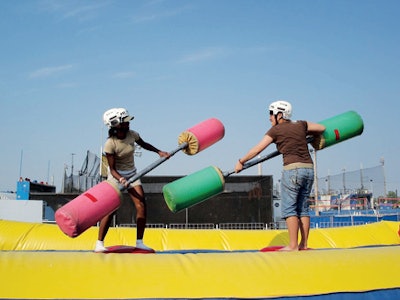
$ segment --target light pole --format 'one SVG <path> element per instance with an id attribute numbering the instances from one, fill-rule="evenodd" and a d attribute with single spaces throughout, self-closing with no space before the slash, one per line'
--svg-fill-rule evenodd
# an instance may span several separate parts
<path id="1" fill-rule="evenodd" d="M 314 190 L 315 208 L 315 215 L 318 216 L 319 216 L 318 196 L 318 185 L 317 166 L 317 157 L 316 153 L 317 151 L 311 148 L 310 151 L 313 155 L 314 161 L 313 167 L 314 165 Z"/>
<path id="2" fill-rule="evenodd" d="M 73 177 L 73 173 L 74 165 L 73 160 L 75 153 L 71 153 L 71 191 L 73 191 L 74 183 Z"/>
<path id="3" fill-rule="evenodd" d="M 373 179 L 370 179 L 370 185 L 371 201 L 371 208 L 374 209 L 374 204 L 373 189 Z"/>
<path id="4" fill-rule="evenodd" d="M 75 153 L 71 153 L 71 175 L 73 175 L 74 163 L 74 155 L 77 155 Z"/>
<path id="5" fill-rule="evenodd" d="M 343 173 L 343 194 L 346 194 L 346 186 L 345 173 L 346 169 L 344 168 L 342 169 Z"/>
<path id="6" fill-rule="evenodd" d="M 383 175 L 384 179 L 384 195 L 385 199 L 387 197 L 386 182 L 386 178 L 384 164 L 384 159 L 385 158 L 381 157 L 380 162 L 382 166 Z"/>
<path id="7" fill-rule="evenodd" d="M 258 169 L 258 175 L 261 176 L 262 176 L 262 163 L 261 162 L 257 165 Z M 258 155 L 258 159 L 259 158 L 262 156 Z"/>

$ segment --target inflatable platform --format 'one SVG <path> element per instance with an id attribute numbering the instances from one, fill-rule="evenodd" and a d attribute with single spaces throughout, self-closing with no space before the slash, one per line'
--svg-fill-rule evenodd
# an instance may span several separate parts
<path id="1" fill-rule="evenodd" d="M 90 228 L 78 237 L 72 239 L 59 230 L 58 225 L 48 224 L 26 223 L 0 220 L 0 299 L 280 299 L 329 300 L 364 299 L 400 299 L 400 222 L 383 221 L 378 223 L 349 227 L 318 229 L 311 229 L 309 244 L 310 250 L 293 252 L 273 251 L 260 251 L 288 243 L 287 230 L 210 230 L 146 229 L 145 243 L 155 249 L 155 254 L 109 253 L 93 253 L 98 228 Z M 119 245 L 134 245 L 136 233 L 134 228 L 111 228 L 105 242 L 106 246 Z"/>

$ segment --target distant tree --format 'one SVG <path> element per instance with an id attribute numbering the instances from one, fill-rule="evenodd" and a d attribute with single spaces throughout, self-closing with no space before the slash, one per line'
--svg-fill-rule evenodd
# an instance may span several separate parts
<path id="1" fill-rule="evenodd" d="M 397 198 L 397 193 L 393 191 L 388 191 L 387 196 L 387 198 Z"/>

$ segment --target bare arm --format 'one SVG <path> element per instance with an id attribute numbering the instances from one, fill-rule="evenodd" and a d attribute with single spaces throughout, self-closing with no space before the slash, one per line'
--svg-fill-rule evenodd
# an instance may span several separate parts
<path id="1" fill-rule="evenodd" d="M 269 146 L 273 141 L 273 139 L 268 135 L 264 135 L 264 136 L 258 144 L 257 144 L 247 152 L 247 154 L 239 159 L 235 166 L 235 172 L 238 173 L 243 169 L 243 164 L 255 157 Z"/>
<path id="2" fill-rule="evenodd" d="M 140 137 L 140 139 L 136 141 L 136 143 L 146 150 L 151 151 L 156 153 L 161 157 L 165 157 L 169 158 L 170 154 L 168 152 L 162 151 L 158 149 L 152 145 L 146 142 L 142 139 Z"/>
<path id="3" fill-rule="evenodd" d="M 314 139 L 311 143 L 315 150 L 319 150 L 321 149 L 323 144 L 322 140 L 322 134 L 326 129 L 327 128 L 323 125 L 317 123 L 307 122 L 308 128 L 308 133 L 310 133 L 314 138 Z"/>
<path id="4" fill-rule="evenodd" d="M 312 134 L 320 134 L 324 132 L 326 128 L 324 125 L 316 123 L 311 122 L 307 122 L 308 132 L 310 132 Z"/>
<path id="5" fill-rule="evenodd" d="M 115 158 L 113 154 L 107 153 L 106 152 L 106 156 L 110 171 L 111 175 L 119 181 L 121 182 L 121 181 L 123 177 L 118 172 L 115 167 Z"/>

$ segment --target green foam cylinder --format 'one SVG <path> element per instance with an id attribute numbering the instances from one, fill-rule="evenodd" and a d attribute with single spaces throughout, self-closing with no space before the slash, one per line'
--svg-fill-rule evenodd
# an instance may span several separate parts
<path id="1" fill-rule="evenodd" d="M 186 176 L 167 184 L 163 188 L 163 193 L 165 201 L 169 209 L 173 212 L 178 212 L 184 209 L 204 201 L 220 193 L 224 190 L 224 184 L 225 182 L 224 177 L 220 169 L 214 166 L 210 166 L 194 173 Z"/>
<path id="2" fill-rule="evenodd" d="M 362 134 L 364 126 L 363 121 L 360 115 L 354 111 L 350 111 L 343 113 L 322 121 L 317 123 L 324 125 L 326 129 L 321 137 L 315 139 L 315 140 L 312 144 L 316 150 L 320 150 L 330 146 L 341 142 L 351 138 Z"/>

